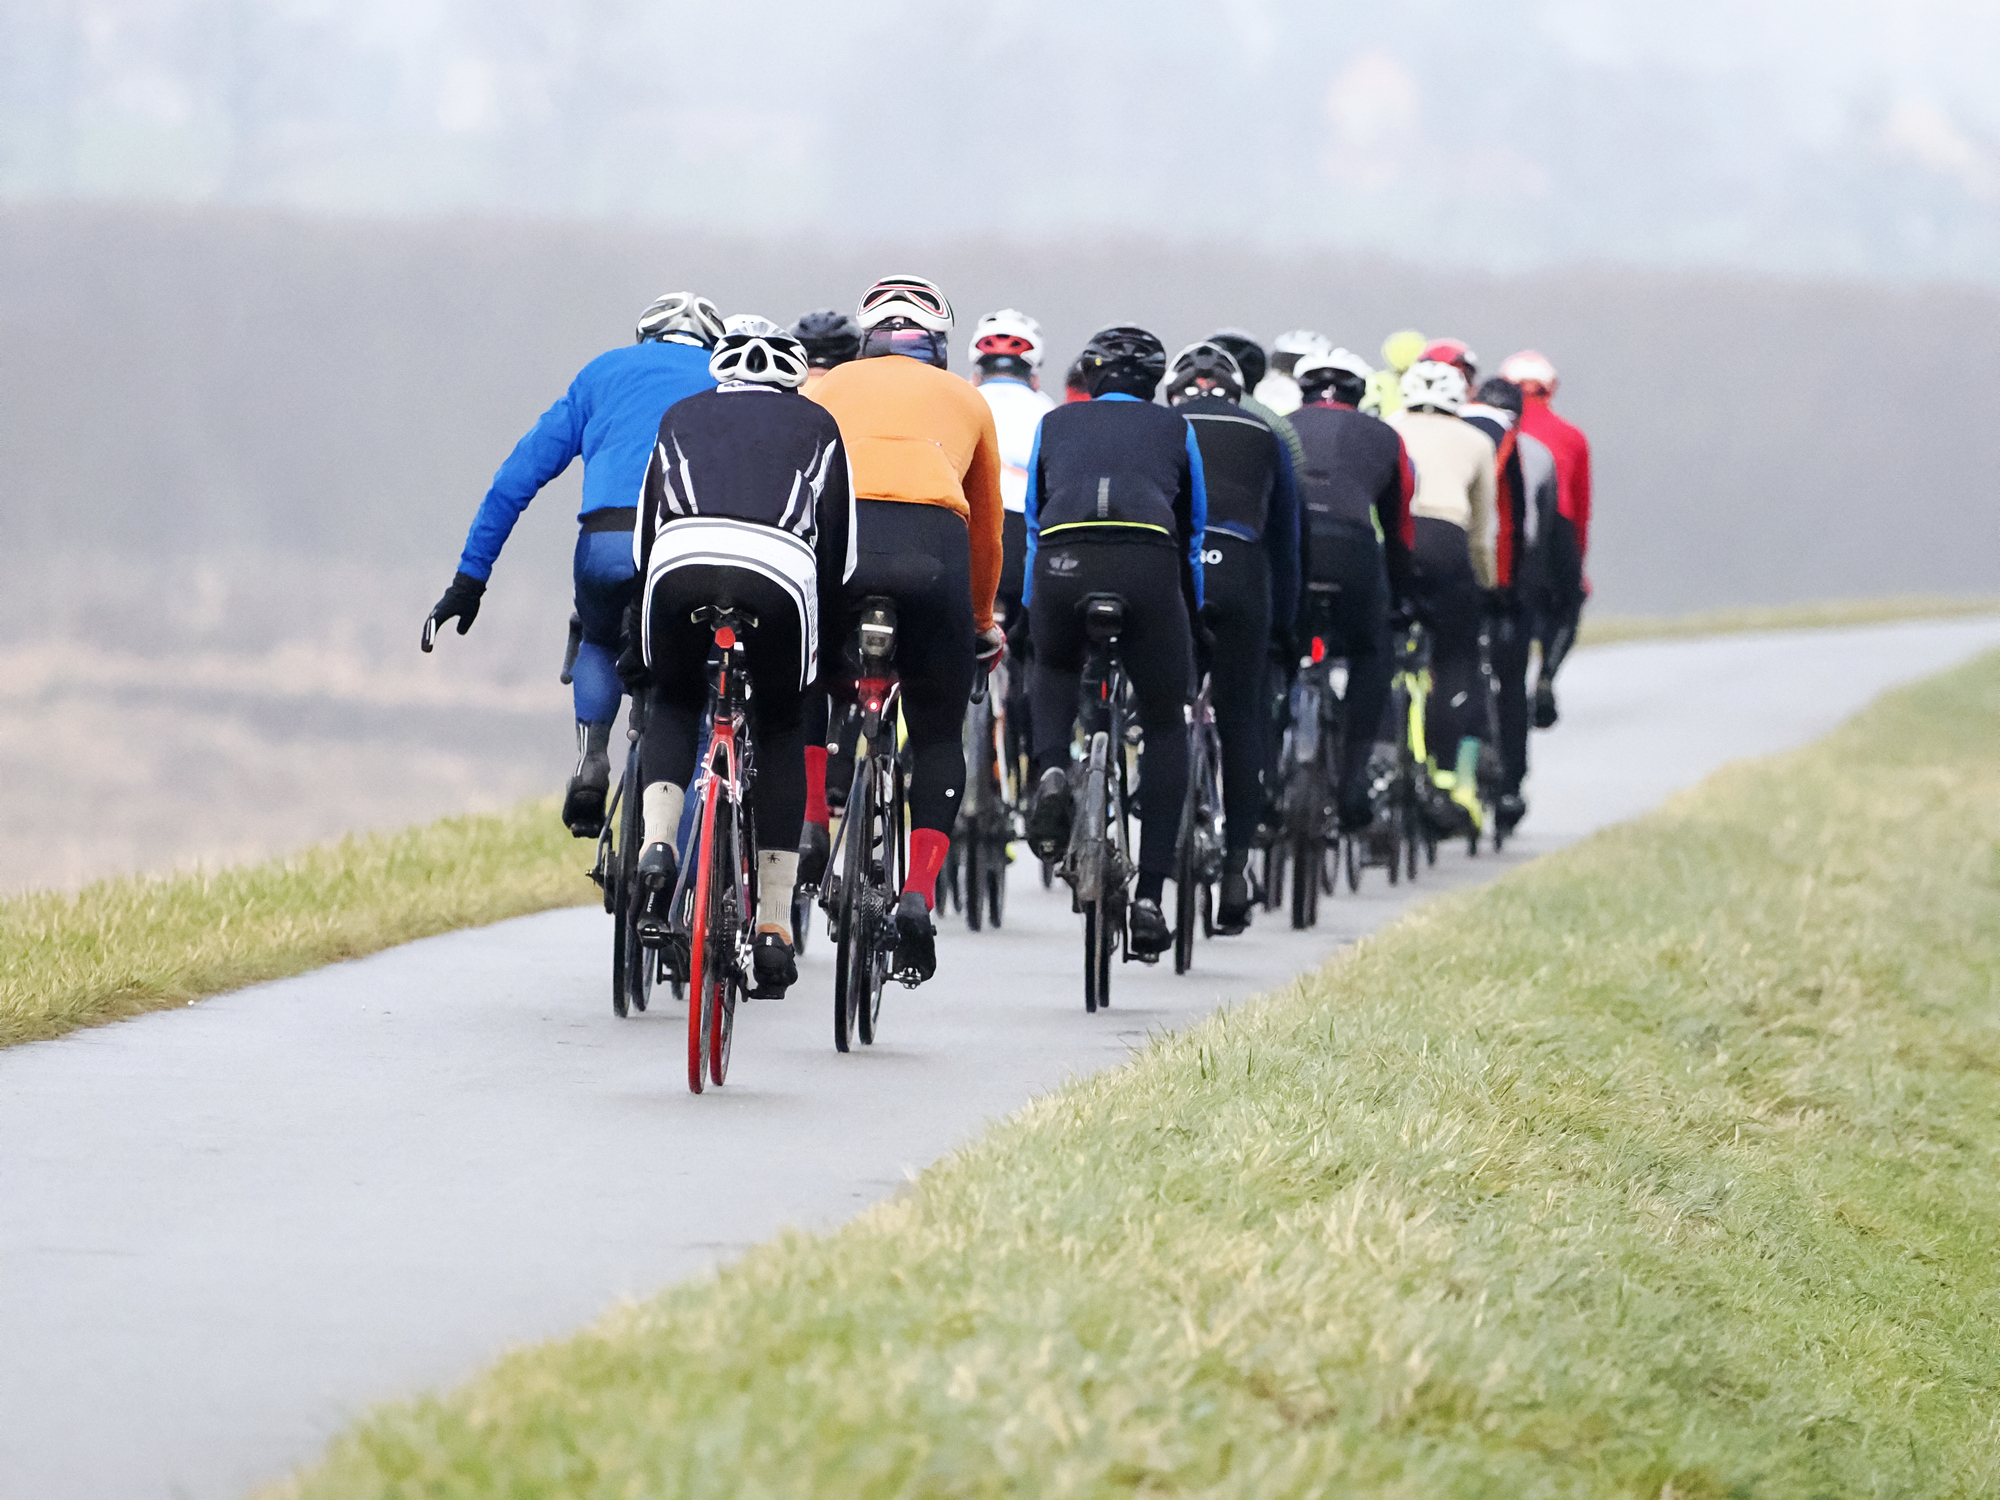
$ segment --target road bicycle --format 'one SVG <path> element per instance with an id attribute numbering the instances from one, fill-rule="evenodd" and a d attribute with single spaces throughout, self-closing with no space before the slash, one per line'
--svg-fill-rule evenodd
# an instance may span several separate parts
<path id="1" fill-rule="evenodd" d="M 1011 842 L 1015 835 L 1016 815 L 1009 793 L 1004 761 L 1007 727 L 1004 707 L 1008 669 L 1002 661 L 990 673 L 978 673 L 965 721 L 967 773 L 966 790 L 947 858 L 944 885 L 954 906 L 962 909 L 971 931 L 1002 926 Z"/>
<path id="2" fill-rule="evenodd" d="M 1206 677 L 1187 715 L 1190 750 L 1188 783 L 1176 845 L 1174 954 L 1175 974 L 1186 974 L 1192 964 L 1197 917 L 1204 938 L 1214 936 L 1214 889 L 1223 876 L 1224 842 L 1221 827 L 1221 747 L 1212 709 L 1210 683 Z"/>
<path id="3" fill-rule="evenodd" d="M 877 1034 L 883 988 L 890 977 L 913 987 L 921 978 L 892 969 L 896 940 L 895 909 L 908 872 L 906 776 L 894 739 L 901 690 L 893 663 L 896 641 L 896 609 L 892 600 L 874 595 L 862 600 L 857 647 L 858 673 L 849 717 L 855 719 L 867 753 L 856 755 L 853 777 L 829 854 L 827 879 L 820 898 L 835 948 L 834 1040 L 837 1051 L 848 1052 L 857 1034 L 864 1045 L 872 1045 Z"/>
<path id="4" fill-rule="evenodd" d="M 1314 637 L 1310 659 L 1301 668 L 1291 690 L 1287 729 L 1282 743 L 1280 809 L 1282 822 L 1281 865 L 1273 879 L 1283 880 L 1282 865 L 1290 865 L 1290 926 L 1299 931 L 1316 925 L 1320 895 L 1333 893 L 1333 862 L 1338 854 L 1337 794 L 1345 734 L 1344 713 L 1345 663 L 1327 654 L 1322 639 Z"/>
<path id="5" fill-rule="evenodd" d="M 1435 865 L 1438 838 L 1426 808 L 1425 790 L 1429 780 L 1429 755 L 1425 734 L 1425 722 L 1433 681 L 1430 667 L 1431 649 L 1428 631 L 1414 620 L 1392 635 L 1391 719 L 1399 728 L 1392 779 L 1387 790 L 1387 815 L 1400 830 L 1405 873 L 1413 882 L 1418 876 L 1420 854 L 1425 865 Z"/>
<path id="6" fill-rule="evenodd" d="M 683 861 L 662 934 L 642 928 L 642 937 L 662 936 L 667 951 L 685 950 L 689 998 L 687 1060 L 689 1090 L 701 1094 L 705 1081 L 722 1086 L 728 1074 L 736 1010 L 754 983 L 752 951 L 757 918 L 756 843 L 750 796 L 756 768 L 747 712 L 752 693 L 743 636 L 758 626 L 755 616 L 727 606 L 711 605 L 692 611 L 694 622 L 712 626 L 713 650 L 707 715 L 708 738 L 692 793 L 696 813 L 687 844 L 693 858 Z"/>
<path id="7" fill-rule="evenodd" d="M 1129 830 L 1130 793 L 1127 748 L 1132 721 L 1120 644 L 1128 605 L 1121 595 L 1094 592 L 1081 601 L 1087 644 L 1080 688 L 1079 724 L 1084 735 L 1085 753 L 1070 773 L 1079 786 L 1070 840 L 1057 872 L 1072 889 L 1074 906 L 1084 917 L 1085 1007 L 1088 1014 L 1110 1007 L 1111 957 L 1131 958 L 1126 930 L 1127 892 L 1134 871 Z"/>

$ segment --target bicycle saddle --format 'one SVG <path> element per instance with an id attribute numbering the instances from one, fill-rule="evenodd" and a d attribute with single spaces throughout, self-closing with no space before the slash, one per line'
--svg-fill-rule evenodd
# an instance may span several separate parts
<path id="1" fill-rule="evenodd" d="M 1123 596 L 1113 593 L 1095 593 L 1085 596 L 1079 606 L 1084 618 L 1087 636 L 1094 642 L 1105 643 L 1117 638 L 1122 632 L 1125 622 L 1127 603 Z"/>
<path id="2" fill-rule="evenodd" d="M 754 614 L 730 604 L 725 603 L 700 606 L 690 612 L 690 621 L 699 624 L 714 623 L 728 625 L 740 632 L 757 628 L 759 622 Z"/>

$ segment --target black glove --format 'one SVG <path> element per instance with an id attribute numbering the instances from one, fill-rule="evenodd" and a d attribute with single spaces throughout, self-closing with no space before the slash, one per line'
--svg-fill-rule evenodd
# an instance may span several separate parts
<path id="1" fill-rule="evenodd" d="M 626 692 L 636 698 L 652 685 L 652 673 L 644 661 L 641 614 L 637 600 L 625 609 L 621 625 L 621 650 L 615 664 L 615 670 Z"/>
<path id="2" fill-rule="evenodd" d="M 1301 652 L 1296 635 L 1290 628 L 1273 626 L 1269 643 L 1269 653 L 1272 664 L 1289 671 L 1295 668 Z"/>
<path id="3" fill-rule="evenodd" d="M 457 571 L 451 584 L 428 616 L 421 644 L 424 652 L 433 650 L 432 639 L 436 630 L 454 618 L 458 619 L 457 632 L 462 636 L 468 632 L 479 610 L 487 582 Z"/>
<path id="4" fill-rule="evenodd" d="M 1194 622 L 1193 641 L 1197 678 L 1208 675 L 1212 669 L 1216 638 L 1214 631 L 1202 620 Z"/>

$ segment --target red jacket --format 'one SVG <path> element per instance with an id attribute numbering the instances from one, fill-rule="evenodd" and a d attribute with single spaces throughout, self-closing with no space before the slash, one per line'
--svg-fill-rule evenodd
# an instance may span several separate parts
<path id="1" fill-rule="evenodd" d="M 1546 399 L 1531 395 L 1526 398 L 1519 427 L 1544 443 L 1553 453 L 1557 468 L 1559 513 L 1570 521 L 1575 529 L 1580 557 L 1586 557 L 1591 506 L 1590 443 L 1580 430 L 1553 412 Z"/>

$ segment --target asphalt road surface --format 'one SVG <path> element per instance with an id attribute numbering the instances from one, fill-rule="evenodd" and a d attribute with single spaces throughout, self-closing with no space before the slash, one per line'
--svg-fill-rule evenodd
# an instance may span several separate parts
<path id="1" fill-rule="evenodd" d="M 511 1344 L 573 1331 L 611 1303 L 699 1273 L 784 1228 L 834 1225 L 1042 1091 L 1118 1061 L 1153 1032 L 1289 981 L 1423 897 L 1476 883 L 1650 806 L 1729 759 L 1797 746 L 1826 731 L 1882 690 L 2000 644 L 2000 619 L 1605 647 L 1579 653 L 1565 672 L 1562 726 L 1535 739 L 1530 818 L 1503 858 L 1447 850 L 1413 890 L 1368 873 L 1361 894 L 1323 901 L 1319 929 L 1299 935 L 1268 919 L 1246 936 L 1202 944 L 1192 976 L 1128 963 L 1116 970 L 1109 1013 L 1082 1012 L 1080 920 L 1017 864 L 1005 929 L 975 936 L 947 921 L 937 981 L 886 997 L 879 1045 L 843 1058 L 831 1048 L 830 968 L 822 929 L 789 999 L 753 1003 L 739 1018 L 730 1083 L 698 1099 L 686 1093 L 681 1009 L 618 1022 L 608 1006 L 608 919 L 592 909 L 555 912 L 435 939 L 190 1007 L 0 1053 L 0 1497 L 235 1497 L 313 1457 L 328 1437 L 372 1403 L 464 1377 Z"/>

